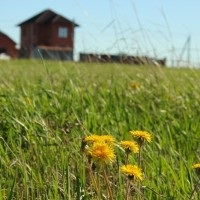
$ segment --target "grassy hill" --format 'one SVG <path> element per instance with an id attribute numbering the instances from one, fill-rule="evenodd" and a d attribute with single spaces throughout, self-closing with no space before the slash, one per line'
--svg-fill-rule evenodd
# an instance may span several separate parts
<path id="1" fill-rule="evenodd" d="M 152 142 L 145 144 L 142 151 L 141 166 L 143 173 L 143 178 L 138 187 L 138 182 L 131 183 L 129 196 L 134 195 L 135 199 L 188 199 L 192 195 L 195 199 L 199 199 L 198 189 L 194 189 L 198 183 L 198 176 L 192 166 L 200 161 L 200 70 L 185 68 L 164 68 L 108 64 L 96 64 L 27 60 L 14 60 L 12 61 L 0 61 L 0 171 L 1 175 L 0 184 L 0 199 L 97 199 L 95 187 L 92 183 L 87 161 L 81 149 L 82 139 L 91 134 L 108 134 L 116 138 L 116 143 L 114 147 L 116 158 L 112 164 L 106 165 L 107 176 L 110 181 L 110 186 L 114 199 L 125 199 L 127 181 L 118 168 L 125 163 L 125 156 L 118 143 L 123 140 L 132 140 L 129 130 L 146 130 L 152 135 Z M 106 187 L 101 169 L 97 167 L 93 172 L 101 194 L 101 199 L 107 199 Z M 130 154 L 129 163 L 137 164 L 138 154 Z"/>

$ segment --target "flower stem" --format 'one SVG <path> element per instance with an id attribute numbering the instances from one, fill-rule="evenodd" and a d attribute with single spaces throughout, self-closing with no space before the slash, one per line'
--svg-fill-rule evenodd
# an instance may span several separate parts
<path id="1" fill-rule="evenodd" d="M 126 185 L 126 189 L 125 200 L 128 200 L 129 195 L 130 183 L 129 179 L 127 179 Z"/>
<path id="2" fill-rule="evenodd" d="M 100 188 L 97 186 L 97 183 L 93 173 L 92 168 L 90 164 L 91 163 L 89 163 L 87 158 L 85 158 L 89 171 L 90 176 L 92 180 L 92 182 L 96 191 L 97 195 L 97 199 L 100 200 L 101 200 Z"/>
<path id="3" fill-rule="evenodd" d="M 127 166 L 128 163 L 128 159 L 129 161 L 128 157 L 129 159 L 129 153 L 126 153 L 126 158 L 125 163 Z"/>
<path id="4" fill-rule="evenodd" d="M 109 197 L 110 200 L 113 200 L 113 196 L 112 193 L 109 182 L 105 169 L 104 165 L 103 167 L 103 175 L 105 179 L 108 191 Z"/>
<path id="5" fill-rule="evenodd" d="M 139 167 L 141 168 L 141 164 L 142 152 L 142 145 L 140 145 L 139 149 L 138 162 Z"/>
<path id="6" fill-rule="evenodd" d="M 139 151 L 138 160 L 138 164 L 141 169 L 142 165 L 141 167 L 142 164 L 142 160 L 141 162 L 142 158 L 142 144 L 140 144 Z M 139 200 L 141 199 L 140 188 L 141 190 L 141 184 L 139 181 L 138 183 L 139 195 L 138 193 Z"/>

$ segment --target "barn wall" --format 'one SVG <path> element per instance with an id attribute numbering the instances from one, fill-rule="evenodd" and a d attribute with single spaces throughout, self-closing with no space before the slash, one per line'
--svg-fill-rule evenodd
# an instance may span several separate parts
<path id="1" fill-rule="evenodd" d="M 0 52 L 0 53 L 4 53 L 8 54 L 9 56 L 13 58 L 17 58 L 18 56 L 18 51 L 15 46 L 15 43 L 7 37 L 3 35 L 0 35 L 0 50 L 3 52 Z M 5 49 L 5 52 L 4 51 Z"/>
<path id="2" fill-rule="evenodd" d="M 31 55 L 31 50 L 34 46 L 35 45 L 36 45 L 37 40 L 34 27 L 33 24 L 28 24 L 21 26 L 21 45 L 20 56 L 23 57 L 30 57 Z"/>
<path id="3" fill-rule="evenodd" d="M 68 47 L 72 49 L 73 49 L 73 42 L 74 26 L 73 28 L 72 24 L 66 23 L 53 23 L 51 26 L 51 36 L 52 36 L 51 38 L 50 45 L 53 46 Z M 68 31 L 68 35 L 67 38 L 59 38 L 58 35 L 58 31 L 59 27 L 67 27 Z"/>
<path id="4" fill-rule="evenodd" d="M 51 25 L 47 24 L 37 24 L 39 25 L 35 26 L 36 31 L 37 29 L 36 35 L 37 39 L 36 46 L 41 45 L 50 46 L 51 44 L 52 37 L 51 36 L 52 32 L 51 27 Z"/>
<path id="5" fill-rule="evenodd" d="M 21 26 L 21 56 L 24 57 L 33 57 L 32 53 L 34 48 L 38 46 L 48 46 L 63 47 L 67 47 L 73 51 L 73 46 L 74 40 L 73 42 L 74 34 L 74 28 L 72 24 L 70 23 L 54 23 L 50 24 L 28 24 Z M 68 37 L 66 38 L 59 38 L 58 35 L 58 31 L 59 27 L 67 27 L 68 29 Z"/>

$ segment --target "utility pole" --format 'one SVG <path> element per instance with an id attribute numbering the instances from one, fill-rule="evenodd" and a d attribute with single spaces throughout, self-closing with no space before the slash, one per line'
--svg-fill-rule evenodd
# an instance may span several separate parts
<path id="1" fill-rule="evenodd" d="M 180 54 L 180 56 L 178 60 L 177 66 L 179 66 L 179 65 L 182 60 L 184 54 L 187 49 L 187 61 L 186 59 L 187 63 L 187 67 L 189 67 L 191 63 L 191 38 L 190 34 L 187 38 L 185 43 Z"/>
<path id="2" fill-rule="evenodd" d="M 187 59 L 188 65 L 189 68 L 191 63 L 189 62 L 191 62 L 190 58 L 191 60 L 191 51 L 190 53 L 191 49 L 191 36 L 189 35 L 187 39 L 188 48 L 187 49 L 188 53 L 187 51 L 188 55 L 187 54 L 188 58 L 187 57 L 188 61 Z"/>

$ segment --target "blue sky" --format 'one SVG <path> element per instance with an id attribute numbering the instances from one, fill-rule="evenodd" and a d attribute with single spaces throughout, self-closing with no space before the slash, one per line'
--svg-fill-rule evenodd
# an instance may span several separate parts
<path id="1" fill-rule="evenodd" d="M 169 64 L 177 64 L 177 60 L 182 60 L 182 64 L 189 61 L 194 65 L 200 65 L 200 28 L 199 24 L 200 14 L 199 10 L 200 4 L 200 0 L 174 0 L 172 1 L 162 0 L 109 0 L 24 0 L 1 0 L 0 9 L 0 30 L 9 35 L 19 46 L 20 42 L 20 30 L 17 24 L 46 9 L 51 9 L 71 20 L 75 20 L 80 26 L 75 33 L 75 57 L 81 52 L 112 53 L 125 53 L 133 55 L 147 55 L 160 58 L 167 57 Z"/>

